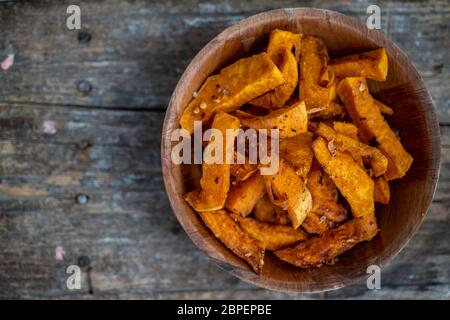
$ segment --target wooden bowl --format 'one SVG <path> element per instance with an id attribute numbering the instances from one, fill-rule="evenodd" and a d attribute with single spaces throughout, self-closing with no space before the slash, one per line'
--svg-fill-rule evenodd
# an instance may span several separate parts
<path id="1" fill-rule="evenodd" d="M 367 267 L 371 265 L 385 266 L 406 245 L 421 224 L 431 203 L 438 177 L 440 162 L 440 132 L 433 102 L 419 74 L 405 53 L 379 32 L 366 29 L 366 25 L 355 19 L 332 11 L 317 9 L 280 9 L 262 13 L 243 20 L 225 30 L 212 40 L 197 54 L 180 79 L 171 99 L 166 113 L 162 135 L 162 164 L 165 187 L 173 210 L 182 226 L 195 244 L 209 255 L 222 268 L 241 279 L 259 286 L 275 290 L 302 292 L 314 292 L 339 288 L 367 276 Z M 206 78 L 237 59 L 262 50 L 268 41 L 268 35 L 275 28 L 321 37 L 326 43 L 332 57 L 385 46 L 389 56 L 389 72 L 387 81 L 381 83 L 369 82 L 371 92 L 380 100 L 394 109 L 395 114 L 387 119 L 392 127 L 399 129 L 403 145 L 415 159 L 405 178 L 391 182 L 391 201 L 389 205 L 376 207 L 380 232 L 371 242 L 361 243 L 340 257 L 337 264 L 320 268 L 306 269 L 296 268 L 278 260 L 271 253 L 267 253 L 263 272 L 259 275 L 255 274 L 244 261 L 239 258 L 217 240 L 196 214 L 185 202 L 182 195 L 194 188 L 190 171 L 193 167 L 173 165 L 170 156 L 172 144 L 170 140 L 171 131 L 179 127 L 178 121 L 183 110 Z"/>

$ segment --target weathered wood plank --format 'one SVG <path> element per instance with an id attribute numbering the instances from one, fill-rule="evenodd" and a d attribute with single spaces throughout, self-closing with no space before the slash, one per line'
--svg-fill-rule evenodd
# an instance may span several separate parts
<path id="1" fill-rule="evenodd" d="M 320 298 L 319 294 L 307 295 L 288 295 L 261 290 L 238 280 L 219 269 L 187 238 L 172 213 L 164 192 L 159 162 L 159 142 L 163 113 L 155 112 L 116 111 L 58 106 L 51 107 L 23 104 L 8 105 L 3 103 L 0 107 L 0 159 L 0 298 L 162 298 Z M 329 297 L 379 298 L 386 297 L 412 297 L 418 290 L 423 298 L 448 298 L 448 290 L 450 247 L 446 237 L 449 227 L 448 183 L 440 183 L 434 204 L 422 227 L 406 248 L 382 274 L 382 290 L 376 293 L 367 291 L 364 282 L 329 294 Z M 92 287 L 88 287 L 88 272 L 84 272 L 82 290 L 73 292 L 65 288 L 66 266 L 79 263 L 89 257 L 89 276 Z M 444 146 L 442 175 L 448 180 L 450 163 L 450 148 Z M 55 121 L 56 134 L 43 132 L 43 123 L 48 120 Z M 55 248 L 62 244 L 66 253 L 64 261 L 55 260 Z M 87 205 L 78 204 L 76 197 L 79 193 L 89 197 Z M 449 139 L 449 127 L 441 127 L 445 141 Z"/>
<path id="2" fill-rule="evenodd" d="M 333 2 L 321 0 L 311 2 L 286 0 L 279 1 L 250 2 L 233 0 L 226 3 L 219 1 L 204 2 L 196 0 L 168 3 L 164 1 L 99 1 L 81 2 L 83 28 L 92 37 L 88 43 L 86 35 L 78 42 L 78 31 L 68 31 L 65 26 L 66 8 L 70 1 L 46 1 L 39 2 L 23 1 L 1 5 L 0 18 L 2 25 L 0 32 L 0 52 L 15 51 L 17 63 L 6 73 L 0 72 L 0 101 L 26 102 L 127 108 L 164 109 L 178 78 L 197 51 L 224 28 L 249 15 L 274 8 L 310 6 L 332 9 L 365 20 L 367 7 L 371 1 L 349 2 L 345 1 Z M 381 4 L 383 32 L 407 52 L 424 77 L 436 103 L 441 123 L 450 123 L 449 93 L 449 42 L 448 18 L 450 11 L 446 0 L 428 2 L 404 1 L 388 1 Z M 89 81 L 91 92 L 84 91 L 89 85 L 78 89 L 80 81 Z"/>
<path id="3" fill-rule="evenodd" d="M 83 25 L 93 39 L 89 42 L 78 41 L 78 33 L 65 30 L 65 7 L 71 2 L 25 1 L 0 5 L 0 54 L 16 52 L 16 64 L 7 72 L 0 71 L 0 243 L 0 298 L 235 298 L 319 298 L 323 295 L 289 295 L 262 290 L 243 283 L 217 268 L 184 234 L 171 211 L 163 190 L 159 162 L 159 138 L 163 113 L 137 111 L 164 109 L 176 81 L 190 60 L 203 45 L 223 28 L 246 16 L 276 7 L 302 6 L 307 2 L 289 1 L 272 1 L 258 2 L 232 1 L 228 3 L 191 0 L 178 3 L 131 1 L 102 1 L 82 2 Z M 382 289 L 374 292 L 366 289 L 364 282 L 326 294 L 331 298 L 449 298 L 449 250 L 448 240 L 450 195 L 450 126 L 442 126 L 443 162 L 435 201 L 422 227 L 406 248 L 382 274 Z M 449 124 L 448 17 L 450 11 L 446 1 L 424 2 L 383 2 L 382 11 L 383 30 L 410 55 L 424 77 L 436 102 L 441 124 Z M 313 1 L 306 5 L 333 9 L 363 19 L 368 2 L 341 2 Z M 82 291 L 71 292 L 65 288 L 65 266 L 86 261 L 86 256 L 91 263 L 84 266 Z M 55 261 L 55 248 L 61 244 L 67 252 L 64 261 Z M 84 93 L 76 88 L 83 79 L 91 84 L 93 90 Z M 88 195 L 88 204 L 82 205 L 75 200 L 78 194 Z M 56 133 L 52 134 L 52 126 L 47 121 L 54 121 Z"/>
<path id="4" fill-rule="evenodd" d="M 90 258 L 92 269 L 90 273 L 93 295 L 106 298 L 123 297 L 137 295 L 149 298 L 210 297 L 208 298 L 233 297 L 239 298 L 247 294 L 249 298 L 278 297 L 275 293 L 263 292 L 258 296 L 249 291 L 253 287 L 239 281 L 212 265 L 204 255 L 195 248 L 183 233 L 170 232 L 168 225 L 145 214 L 122 213 L 120 217 L 112 213 L 101 214 L 93 212 L 82 216 L 84 222 L 77 224 L 71 219 L 62 222 L 58 214 L 43 221 L 39 213 L 32 214 L 27 218 L 42 230 L 28 231 L 11 229 L 7 235 L 21 231 L 22 240 L 9 239 L 9 248 L 2 248 L 1 276 L 2 284 L 2 297 L 26 297 L 41 298 L 48 297 L 57 298 L 86 295 L 89 289 L 85 278 L 81 292 L 71 292 L 64 288 L 66 278 L 65 267 L 69 264 L 77 264 L 82 255 Z M 370 293 L 365 287 L 364 282 L 329 294 L 329 297 L 358 297 L 375 298 L 387 297 L 398 288 L 399 292 L 396 297 L 410 297 L 414 290 L 419 290 L 422 297 L 448 298 L 448 264 L 449 252 L 447 244 L 442 240 L 448 229 L 448 216 L 434 217 L 442 210 L 448 212 L 448 206 L 444 208 L 434 205 L 427 219 L 419 232 L 405 250 L 382 274 L 382 290 Z M 64 262 L 55 262 L 53 248 L 56 244 L 63 244 L 67 254 Z M 20 225 L 23 218 L 15 217 L 11 224 L 15 226 Z M 61 231 L 54 230 L 48 225 L 56 222 Z M 317 297 L 317 295 L 299 295 L 298 297 Z M 97 236 L 93 235 L 92 228 L 97 228 Z M 42 234 L 46 235 L 43 242 L 38 237 Z M 403 290 L 411 291 L 402 294 Z M 419 262 L 417 256 L 421 257 Z"/>

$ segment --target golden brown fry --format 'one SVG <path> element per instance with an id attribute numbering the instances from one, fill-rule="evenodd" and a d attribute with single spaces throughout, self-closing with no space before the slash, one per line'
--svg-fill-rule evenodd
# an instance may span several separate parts
<path id="1" fill-rule="evenodd" d="M 318 236 L 309 239 L 301 243 L 294 247 L 274 251 L 275 255 L 282 260 L 301 268 L 316 267 L 320 267 L 325 264 L 329 264 L 334 262 L 334 258 L 346 251 L 350 249 L 359 242 L 371 240 L 376 234 L 378 230 L 375 217 L 373 213 L 367 216 L 351 220 L 336 228 L 327 231 Z"/>
<path id="2" fill-rule="evenodd" d="M 313 149 L 317 160 L 322 166 L 327 174 L 330 176 L 337 187 L 349 203 L 354 217 L 360 217 L 374 212 L 374 203 L 373 196 L 374 184 L 372 180 L 366 173 L 354 160 L 351 156 L 345 153 L 335 150 L 333 156 L 330 151 L 326 142 L 322 137 L 318 137 L 313 143 Z"/>
<path id="3" fill-rule="evenodd" d="M 302 223 L 312 206 L 312 200 L 310 192 L 306 187 L 305 180 L 300 178 L 295 172 L 295 171 L 284 159 L 280 158 L 279 169 L 277 173 L 273 175 L 268 175 L 264 176 L 266 183 L 266 188 L 270 198 L 275 205 L 280 204 L 282 208 L 287 210 L 294 229 L 297 229 Z"/>
<path id="4" fill-rule="evenodd" d="M 374 103 L 375 106 L 379 109 L 381 114 L 391 115 L 395 114 L 394 113 L 393 109 L 387 106 L 381 102 L 375 99 L 373 99 Z"/>
<path id="5" fill-rule="evenodd" d="M 316 133 L 324 138 L 328 141 L 333 141 L 334 146 L 337 150 L 349 152 L 355 160 L 355 161 L 359 161 L 359 159 L 368 158 L 372 169 L 373 175 L 377 177 L 385 173 L 387 169 L 388 159 L 377 149 L 364 144 L 358 140 L 353 139 L 343 134 L 338 133 L 324 123 L 320 123 Z"/>
<path id="6" fill-rule="evenodd" d="M 234 154 L 229 153 L 229 149 L 234 143 L 234 136 L 231 140 L 226 139 L 226 129 L 234 129 L 236 132 L 240 125 L 239 119 L 224 112 L 218 112 L 214 118 L 212 127 L 219 130 L 222 134 L 224 139 L 226 140 L 223 144 L 224 148 L 223 153 L 223 164 L 208 164 L 204 162 L 202 165 L 202 176 L 200 180 L 201 189 L 190 192 L 185 195 L 185 200 L 197 211 L 210 211 L 222 209 L 225 203 L 230 186 L 230 163 Z"/>
<path id="7" fill-rule="evenodd" d="M 262 243 L 263 247 L 268 250 L 275 250 L 296 244 L 307 239 L 308 235 L 304 230 L 300 228 L 296 230 L 290 226 L 276 225 L 260 222 L 251 218 L 247 218 L 237 215 L 231 215 L 239 224 L 241 228 L 253 238 Z"/>
<path id="8" fill-rule="evenodd" d="M 267 50 L 267 53 L 274 63 L 278 66 L 282 59 L 284 51 L 287 50 L 295 53 L 296 60 L 299 60 L 301 40 L 302 34 L 296 34 L 291 32 L 278 29 L 274 29 L 271 33 Z"/>
<path id="9" fill-rule="evenodd" d="M 194 130 L 194 121 L 203 121 L 208 122 L 218 110 L 229 112 L 236 110 L 244 104 L 284 83 L 283 75 L 272 61 L 267 54 L 263 53 L 248 58 L 244 58 L 221 70 L 219 74 L 208 77 L 199 91 L 197 95 L 188 105 L 181 116 L 180 123 L 181 127 L 187 130 L 192 134 Z"/>
<path id="10" fill-rule="evenodd" d="M 250 104 L 266 108 L 271 108 L 273 109 L 282 108 L 289 99 L 294 91 L 297 85 L 298 81 L 298 64 L 296 59 L 293 53 L 287 49 L 285 50 L 280 64 L 276 63 L 283 75 L 285 82 L 271 91 L 251 101 L 250 100 Z"/>
<path id="11" fill-rule="evenodd" d="M 397 137 L 374 104 L 373 99 L 369 92 L 365 78 L 353 77 L 355 78 L 347 78 L 341 81 L 337 89 L 338 94 L 353 121 L 359 128 L 362 140 L 372 146 L 377 147 L 388 159 L 388 166 L 385 176 L 387 180 L 391 180 L 403 177 L 409 169 L 412 163 L 413 159 L 409 153 L 404 148 Z"/>
<path id="12" fill-rule="evenodd" d="M 256 273 L 261 273 L 264 262 L 264 256 L 265 252 L 260 243 L 252 238 L 245 232 L 241 228 L 236 221 L 235 222 L 225 210 L 220 210 L 214 211 L 199 212 L 199 214 L 206 225 L 221 242 L 238 256 L 247 261 Z"/>
<path id="13" fill-rule="evenodd" d="M 324 76 L 324 74 L 329 72 L 327 65 L 329 59 L 326 47 L 323 41 L 317 37 L 309 36 L 304 36 L 302 39 L 301 49 L 300 70 L 300 78 L 299 82 L 300 100 L 305 102 L 307 110 L 318 108 L 319 109 L 324 109 L 314 114 L 316 116 L 320 116 L 327 113 L 334 94 L 328 85 L 323 86 L 323 79 L 329 79 L 329 76 Z"/>
<path id="14" fill-rule="evenodd" d="M 388 181 L 383 177 L 382 176 L 380 177 L 374 178 L 374 201 L 383 204 L 388 204 L 390 200 L 390 189 Z"/>
<path id="15" fill-rule="evenodd" d="M 341 134 L 345 135 L 355 140 L 360 141 L 358 127 L 353 124 L 354 123 L 340 122 L 333 122 L 333 129 L 337 132 Z M 364 168 L 364 164 L 363 157 L 359 154 L 351 154 L 354 159 L 360 166 Z"/>
<path id="16" fill-rule="evenodd" d="M 287 225 L 291 224 L 288 215 L 287 211 L 285 211 L 278 207 L 273 204 L 266 193 L 256 204 L 253 212 L 255 217 L 258 221 L 278 225 Z"/>
<path id="17" fill-rule="evenodd" d="M 307 214 L 307 215 L 301 226 L 309 233 L 312 234 L 321 234 L 330 229 L 335 227 L 335 223 L 327 219 L 326 218 L 325 216 L 321 216 L 311 211 Z"/>
<path id="18" fill-rule="evenodd" d="M 264 180 L 258 172 L 255 172 L 250 178 L 245 181 L 236 183 L 235 185 L 231 186 L 227 199 L 226 198 L 225 208 L 234 213 L 246 216 L 250 214 L 256 204 L 262 197 L 265 193 L 265 184 Z"/>
<path id="19" fill-rule="evenodd" d="M 234 157 L 234 161 L 231 165 L 230 168 L 231 172 L 230 172 L 233 177 L 235 177 L 236 181 L 244 181 L 248 179 L 254 172 L 258 171 L 258 164 L 254 163 L 255 164 L 249 163 L 249 159 L 245 156 L 245 163 L 241 164 L 237 163 L 237 152 L 236 150 Z"/>
<path id="20" fill-rule="evenodd" d="M 253 116 L 240 110 L 236 111 L 236 115 L 240 118 L 243 125 L 255 129 L 269 129 L 268 134 L 270 134 L 270 129 L 279 129 L 279 138 L 289 138 L 298 135 L 307 131 L 308 121 L 304 102 L 299 102 L 289 107 L 276 110 L 271 112 L 265 116 Z"/>
<path id="21" fill-rule="evenodd" d="M 296 172 L 298 176 L 302 178 L 306 178 L 311 166 L 312 160 L 314 155 L 311 147 L 312 143 L 313 134 L 309 132 L 306 132 L 291 138 L 285 139 L 280 140 L 279 150 L 280 156 L 288 162 L 293 168 Z"/>
<path id="22" fill-rule="evenodd" d="M 311 192 L 313 204 L 311 212 L 319 216 L 323 216 L 327 219 L 333 222 L 341 222 L 347 219 L 347 210 L 338 202 L 338 191 L 332 179 L 321 169 L 316 169 L 309 172 L 307 182 L 307 187 Z M 322 221 L 326 221 L 323 218 Z"/>
<path id="23" fill-rule="evenodd" d="M 384 48 L 380 48 L 374 50 L 358 54 L 351 55 L 332 60 L 330 63 L 330 67 L 334 73 L 336 77 L 342 78 L 351 77 L 363 77 L 379 81 L 385 81 L 387 76 L 388 68 L 388 57 Z"/>
<path id="24" fill-rule="evenodd" d="M 341 122 L 335 122 L 337 121 L 333 122 L 333 129 L 337 132 L 345 135 L 355 140 L 359 141 L 359 137 L 358 128 L 357 126 L 351 123 Z"/>
<path id="25" fill-rule="evenodd" d="M 248 164 L 250 163 L 240 164 L 234 163 L 232 164 L 231 165 L 231 175 L 235 177 L 237 182 L 238 181 L 245 181 L 255 172 L 259 169 L 257 164 Z"/>

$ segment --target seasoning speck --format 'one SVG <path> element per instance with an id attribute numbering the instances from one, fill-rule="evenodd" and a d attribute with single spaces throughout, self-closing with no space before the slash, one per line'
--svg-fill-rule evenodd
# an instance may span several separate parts
<path id="1" fill-rule="evenodd" d="M 359 89 L 362 93 L 365 89 L 365 86 L 363 82 L 362 81 L 359 87 Z"/>
<path id="2" fill-rule="evenodd" d="M 329 141 L 327 146 L 329 151 L 330 151 L 331 154 L 334 158 L 336 155 L 336 149 L 334 145 L 334 140 L 330 140 L 332 141 Z"/>
<path id="3" fill-rule="evenodd" d="M 369 146 L 374 147 L 378 147 L 379 145 L 379 144 L 375 136 L 373 136 L 369 141 Z"/>

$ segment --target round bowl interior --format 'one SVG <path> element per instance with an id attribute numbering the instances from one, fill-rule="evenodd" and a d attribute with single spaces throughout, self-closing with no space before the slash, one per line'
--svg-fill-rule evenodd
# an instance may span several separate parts
<path id="1" fill-rule="evenodd" d="M 420 76 L 406 55 L 383 35 L 376 31 L 368 30 L 364 24 L 357 20 L 332 11 L 317 9 L 281 9 L 266 12 L 247 18 L 223 31 L 198 53 L 182 76 L 173 94 L 166 113 L 162 136 L 162 163 L 165 186 L 172 208 L 182 226 L 196 245 L 207 253 L 222 268 L 241 279 L 266 288 L 285 291 L 310 292 L 336 289 L 366 276 L 367 267 L 374 264 L 382 267 L 403 248 L 422 222 L 433 197 L 439 172 L 440 156 L 440 140 L 438 122 L 431 98 Z M 403 179 L 396 180 L 391 183 L 391 203 L 386 206 L 376 206 L 380 232 L 371 242 L 361 243 L 340 257 L 335 265 L 311 269 L 299 269 L 277 260 L 271 253 L 267 253 L 263 273 L 258 275 L 251 271 L 247 264 L 222 245 L 203 224 L 197 215 L 183 200 L 182 195 L 195 187 L 191 166 L 173 164 L 170 158 L 172 144 L 170 140 L 171 131 L 179 127 L 178 121 L 184 108 L 206 78 L 237 59 L 262 50 L 267 43 L 269 34 L 275 27 L 305 34 L 319 36 L 325 41 L 331 57 L 382 47 L 386 47 L 389 57 L 389 71 L 387 81 L 381 83 L 369 82 L 370 88 L 374 96 L 395 110 L 395 114 L 387 119 L 392 127 L 398 129 L 404 146 L 414 158 L 411 169 Z"/>

